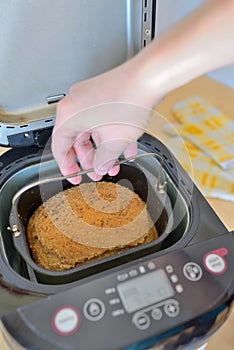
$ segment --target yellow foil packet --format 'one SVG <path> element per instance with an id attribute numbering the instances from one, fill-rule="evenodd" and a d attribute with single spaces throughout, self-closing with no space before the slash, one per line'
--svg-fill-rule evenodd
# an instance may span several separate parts
<path id="1" fill-rule="evenodd" d="M 210 102 L 199 96 L 193 96 L 178 102 L 172 107 L 172 112 L 178 121 L 178 130 L 180 134 L 203 152 L 210 158 L 220 167 L 224 169 L 229 169 L 234 168 L 234 121 L 228 118 L 221 110 L 210 103 Z"/>
<path id="2" fill-rule="evenodd" d="M 167 145 L 176 157 L 185 170 L 185 171 L 189 173 L 195 183 L 205 197 L 212 198 L 217 198 L 234 202 L 234 169 L 225 170 L 220 167 L 210 158 L 203 152 L 192 143 L 185 139 L 182 143 L 181 138 L 175 131 L 173 137 L 172 133 L 172 129 L 168 130 L 168 127 L 163 129 L 172 136 Z M 177 128 L 174 125 L 174 132 Z"/>
<path id="3" fill-rule="evenodd" d="M 185 170 L 189 173 L 193 180 L 204 196 L 211 198 L 218 198 L 234 202 L 234 121 L 231 120 L 217 108 L 201 97 L 194 96 L 182 101 L 177 102 L 173 107 L 172 111 L 178 121 L 178 123 L 164 125 L 163 130 L 172 137 L 167 144 L 169 148 L 174 154 Z"/>

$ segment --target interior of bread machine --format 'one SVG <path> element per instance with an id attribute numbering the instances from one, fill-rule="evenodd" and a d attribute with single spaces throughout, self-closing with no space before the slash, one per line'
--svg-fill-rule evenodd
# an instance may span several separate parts
<path id="1" fill-rule="evenodd" d="M 3 259 L 2 268 L 10 283 L 24 290 L 45 294 L 54 293 L 69 288 L 83 278 L 154 252 L 162 255 L 164 251 L 183 246 L 206 232 L 207 238 L 211 232 L 206 230 L 208 224 L 201 218 L 211 212 L 215 219 L 213 233 L 227 231 L 213 213 L 188 176 L 165 145 L 152 136 L 145 134 L 139 139 L 138 146 L 139 158 L 132 162 L 123 162 L 119 173 L 116 177 L 104 176 L 103 180 L 119 183 L 133 190 L 146 202 L 148 210 L 160 236 L 155 241 L 129 249 L 95 261 L 89 262 L 64 271 L 51 271 L 38 266 L 32 258 L 26 235 L 27 223 L 34 211 L 48 198 L 72 186 L 67 180 L 62 178 L 50 149 L 50 137 L 55 118 L 56 102 L 65 95 L 72 83 L 96 75 L 121 63 L 134 55 L 151 40 L 154 34 L 155 22 L 154 3 L 137 0 L 133 2 L 123 1 L 114 2 L 119 15 L 111 17 L 111 27 L 109 13 L 113 13 L 113 2 L 102 0 L 102 6 L 93 6 L 93 2 L 88 2 L 84 13 L 89 14 L 89 21 L 78 31 L 79 35 L 76 39 L 76 49 L 61 53 L 62 57 L 57 66 L 54 58 L 53 35 L 60 37 L 60 47 L 64 42 L 74 48 L 74 37 L 63 32 L 64 27 L 58 32 L 53 33 L 43 49 L 47 52 L 48 63 L 41 71 L 36 54 L 32 55 L 32 48 L 28 47 L 24 31 L 18 34 L 11 44 L 18 40 L 25 49 L 7 69 L 2 68 L 1 75 L 12 82 L 7 89 L 1 89 L 1 102 L 5 111 L 1 116 L 1 145 L 12 148 L 1 156 L 0 181 L 0 218 L 1 248 Z M 83 13 L 79 7 L 73 24 L 82 20 Z M 31 75 L 29 81 L 24 85 L 26 67 L 30 67 Z M 91 36 L 88 23 L 92 23 L 94 27 Z M 81 183 L 91 181 L 85 175 Z M 207 214 L 200 214 L 200 205 Z M 70 69 L 65 68 L 69 59 Z M 95 43 L 94 46 L 87 44 L 91 41 Z M 93 52 L 92 46 L 99 52 Z M 83 46 L 87 50 L 79 50 Z M 101 59 L 96 59 L 98 53 Z M 41 80 L 44 84 L 37 84 Z M 36 49 L 41 49 L 39 44 Z M 59 181 L 53 179 L 59 177 Z"/>
<path id="2" fill-rule="evenodd" d="M 5 264 L 10 268 L 10 279 L 14 284 L 45 293 L 65 289 L 69 285 L 86 276 L 162 249 L 180 240 L 188 231 L 191 220 L 186 197 L 182 193 L 178 193 L 177 185 L 173 179 L 175 170 L 166 149 L 160 143 L 146 135 L 139 141 L 139 155 L 151 152 L 151 155 L 121 165 L 120 173 L 116 177 L 104 176 L 103 181 L 117 182 L 133 190 L 147 203 L 147 207 L 157 229 L 159 236 L 155 241 L 126 250 L 98 260 L 86 263 L 64 271 L 53 271 L 40 267 L 33 259 L 28 243 L 26 231 L 29 218 L 40 205 L 51 196 L 72 186 L 66 179 L 62 179 L 50 148 L 50 137 L 55 115 L 57 101 L 66 95 L 71 84 L 98 74 L 118 65 L 134 55 L 152 39 L 154 28 L 153 3 L 121 1 L 114 5 L 120 16 L 110 18 L 109 13 L 113 13 L 113 2 L 102 1 L 102 6 L 93 6 L 93 2 L 88 2 L 85 11 L 93 25 L 91 33 L 88 23 L 83 23 L 83 11 L 80 7 L 76 17 L 69 20 L 79 23 L 81 20 L 84 26 L 76 39 L 68 32 L 63 33 L 64 28 L 57 28 L 55 33 L 51 33 L 43 48 L 47 53 L 47 62 L 41 71 L 36 54 L 32 55 L 32 48 L 27 45 L 25 29 L 12 40 L 12 47 L 17 39 L 25 49 L 1 74 L 5 79 L 10 77 L 11 84 L 5 89 L 1 89 L 1 100 L 4 110 L 1 114 L 1 144 L 12 149 L 1 157 L 0 189 L 1 241 Z M 62 57 L 55 68 L 53 38 L 60 36 L 60 45 L 64 44 L 74 46 L 74 40 L 77 47 L 71 52 L 60 53 Z M 22 86 L 28 66 L 33 73 L 29 81 Z M 61 180 L 42 183 L 44 179 L 57 177 Z M 95 53 L 91 50 L 90 40 L 95 43 Z M 180 223 L 175 223 L 174 215 L 181 218 Z M 144 32 L 147 25 L 150 29 L 151 35 Z M 89 181 L 88 176 L 83 176 L 82 183 Z M 39 44 L 35 49 L 39 51 L 43 49 Z M 64 63 L 69 61 L 69 72 Z M 79 50 L 84 46 L 86 50 Z M 30 25 L 30 20 L 25 26 Z M 47 82 L 42 84 L 37 81 Z M 100 59 L 96 59 L 99 53 Z M 95 65 L 93 60 L 95 54 Z"/>

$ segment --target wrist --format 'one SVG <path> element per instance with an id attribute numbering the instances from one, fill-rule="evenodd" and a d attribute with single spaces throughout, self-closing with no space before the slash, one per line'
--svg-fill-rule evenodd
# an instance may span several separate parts
<path id="1" fill-rule="evenodd" d="M 171 91 L 187 83 L 193 79 L 230 63 L 234 62 L 234 53 L 232 45 L 229 43 L 233 42 L 233 14 L 234 4 L 232 0 L 214 0 L 207 1 L 200 7 L 160 37 L 156 39 L 133 59 L 136 69 L 138 77 L 137 78 L 143 85 L 144 92 L 148 102 L 146 103 L 157 103 L 158 98 L 162 98 Z"/>
<path id="2" fill-rule="evenodd" d="M 151 65 L 150 58 L 147 53 L 147 49 L 145 49 L 122 66 L 122 74 L 124 83 L 123 88 L 126 92 L 127 97 L 129 102 L 135 104 L 151 109 L 167 94 L 168 90 L 166 86 L 166 82 L 162 78 L 159 71 L 160 62 Z"/>
<path id="3" fill-rule="evenodd" d="M 152 108 L 174 88 L 171 86 L 170 71 L 170 64 L 165 62 L 166 57 L 161 48 L 156 49 L 157 44 L 154 42 L 148 47 L 141 51 L 138 55 L 133 58 L 132 62 L 132 66 L 135 72 L 134 77 L 136 81 L 136 85 L 140 89 L 141 93 L 141 98 L 143 102 L 147 107 Z M 152 54 L 152 51 L 156 51 L 156 54 Z"/>

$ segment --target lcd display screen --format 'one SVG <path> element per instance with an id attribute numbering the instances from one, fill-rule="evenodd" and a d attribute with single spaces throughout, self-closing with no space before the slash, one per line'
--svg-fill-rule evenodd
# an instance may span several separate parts
<path id="1" fill-rule="evenodd" d="M 121 283 L 117 286 L 117 289 L 124 307 L 128 313 L 134 312 L 140 309 L 159 302 L 165 299 L 172 297 L 175 293 L 165 272 L 163 269 L 160 269 L 125 282 Z"/>

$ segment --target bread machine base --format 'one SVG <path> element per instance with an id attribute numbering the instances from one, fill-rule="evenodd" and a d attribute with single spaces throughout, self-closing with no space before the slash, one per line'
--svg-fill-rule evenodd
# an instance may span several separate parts
<path id="1" fill-rule="evenodd" d="M 181 349 L 189 343 L 195 345 L 204 337 L 208 337 L 226 318 L 232 301 L 233 281 L 230 283 L 230 270 L 234 256 L 234 247 L 233 234 L 228 233 L 212 239 L 157 257 L 153 254 L 145 259 L 139 259 L 123 266 L 87 279 L 78 286 L 67 291 L 23 307 L 18 308 L 15 312 L 2 317 L 2 327 L 6 338 L 11 345 L 17 342 L 26 349 L 71 349 L 94 350 L 147 349 L 156 344 L 156 349 Z"/>
<path id="2" fill-rule="evenodd" d="M 188 176 L 168 149 L 158 140 L 145 133 L 138 142 L 139 152 L 155 152 L 163 158 L 163 171 L 167 184 L 167 194 L 172 205 L 173 224 L 171 232 L 162 243 L 160 250 L 148 247 L 141 253 L 121 255 L 117 259 L 111 258 L 82 269 L 79 278 L 75 281 L 56 284 L 37 281 L 35 275 L 25 272 L 25 263 L 13 245 L 11 233 L 7 230 L 11 208 L 11 200 L 14 193 L 24 184 L 37 178 L 40 166 L 49 174 L 56 166 L 50 150 L 43 153 L 41 149 L 32 148 L 31 153 L 25 154 L 24 149 L 12 150 L 2 156 L 1 185 L 0 197 L 1 207 L 1 276 L 0 280 L 1 296 L 0 304 L 2 317 L 1 329 L 9 346 L 16 343 L 26 349 L 71 349 L 94 350 L 147 349 L 155 344 L 160 349 L 171 349 L 189 346 L 195 346 L 203 341 L 219 328 L 228 316 L 233 298 L 233 234 L 228 231 Z M 151 158 L 142 164 L 147 173 L 154 177 L 158 162 Z"/>
<path id="3" fill-rule="evenodd" d="M 9 230 L 13 195 L 24 186 L 38 179 L 41 174 L 46 177 L 57 173 L 58 169 L 49 148 L 44 149 L 54 124 L 55 103 L 65 95 L 73 83 L 95 76 L 124 62 L 134 56 L 157 35 L 158 0 L 84 0 L 69 0 L 69 8 L 66 1 L 30 1 L 22 0 L 13 6 L 10 2 L 0 2 L 1 32 L 5 34 L 1 43 L 0 87 L 1 92 L 0 103 L 8 113 L 0 110 L 0 145 L 14 148 L 0 157 L 0 301 L 1 333 L 9 349 L 50 350 L 144 350 L 155 345 L 155 349 L 161 350 L 198 348 L 223 324 L 231 309 L 233 297 L 233 234 L 228 231 L 177 161 L 163 144 L 148 134 L 143 135 L 138 144 L 139 152 L 154 152 L 163 159 L 163 173 L 167 183 L 168 213 L 172 212 L 170 229 L 165 238 L 159 244 L 155 243 L 86 265 L 64 273 L 58 273 L 33 267 L 26 244 L 22 245 L 27 253 L 25 258 L 13 230 Z M 141 164 L 148 181 L 154 186 L 160 163 L 150 158 Z M 19 209 L 21 215 L 35 207 L 35 192 Z M 140 177 L 134 175 L 134 184 L 142 185 Z"/>

